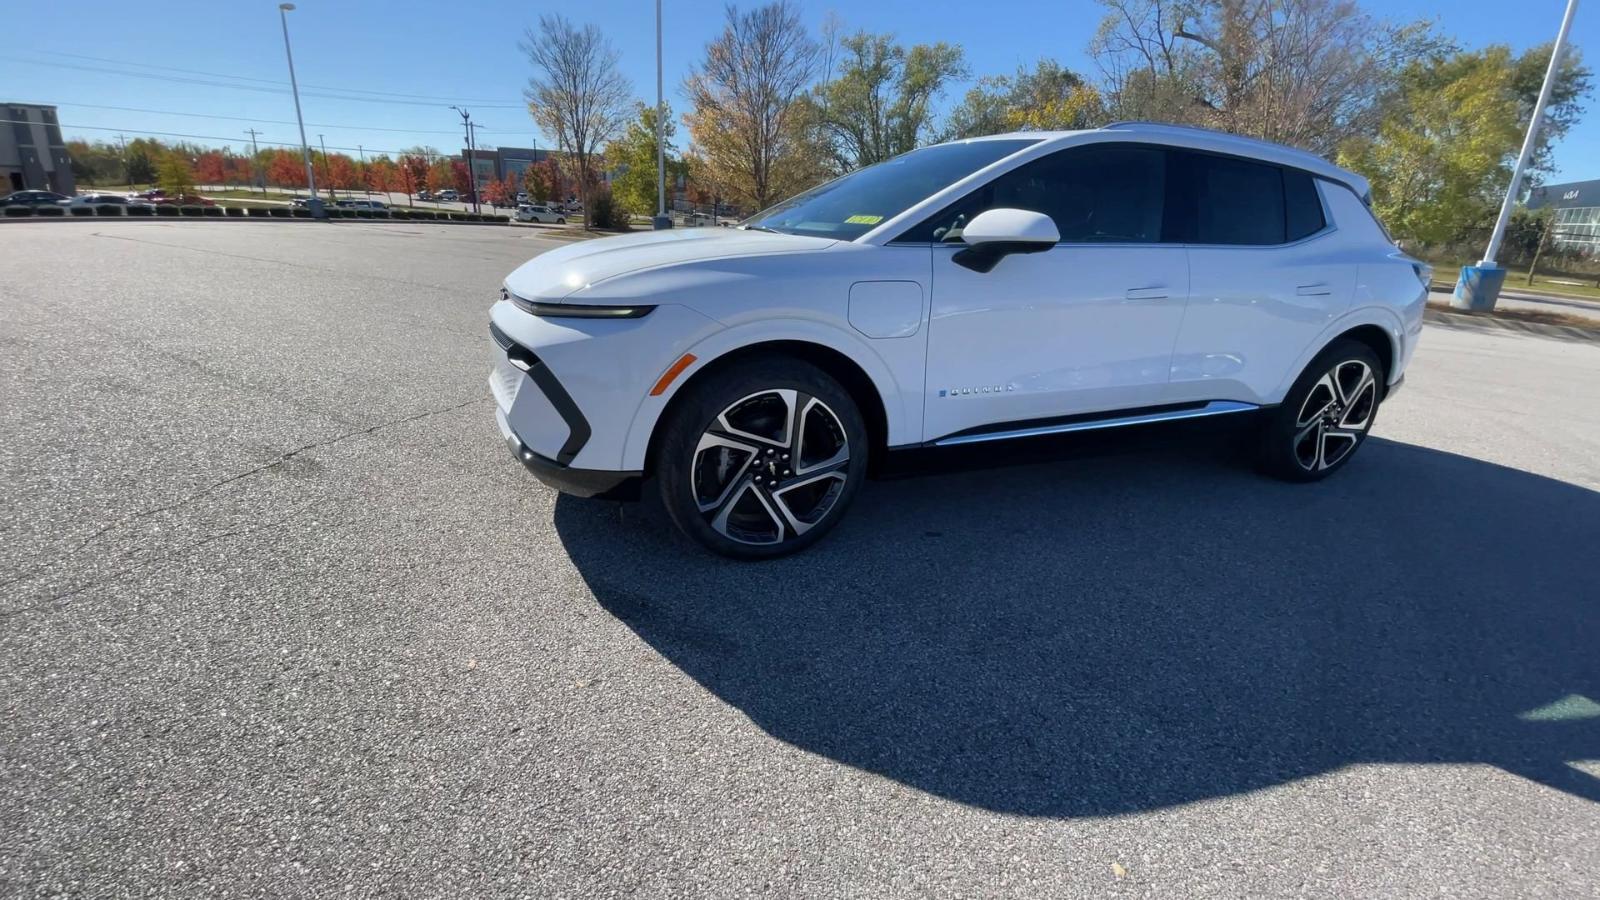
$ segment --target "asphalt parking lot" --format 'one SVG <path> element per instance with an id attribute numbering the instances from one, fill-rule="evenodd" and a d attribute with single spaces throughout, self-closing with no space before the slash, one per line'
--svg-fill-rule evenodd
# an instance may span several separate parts
<path id="1" fill-rule="evenodd" d="M 506 271 L 553 244 L 526 230 L 396 224 L 25 222 L 0 227 L 0 893 L 7 895 L 360 896 L 1592 896 L 1600 870 L 1600 344 L 1434 325 L 1363 455 L 1331 482 L 1299 487 L 1258 479 L 1220 443 L 1188 435 L 1046 461 L 871 482 L 831 539 L 799 557 L 755 566 L 703 556 L 649 508 L 559 498 L 516 465 L 497 436 L 487 389 L 486 308 Z"/>

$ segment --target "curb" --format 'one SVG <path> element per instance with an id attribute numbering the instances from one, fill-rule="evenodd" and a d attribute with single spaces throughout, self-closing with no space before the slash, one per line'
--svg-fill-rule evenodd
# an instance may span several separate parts
<path id="1" fill-rule="evenodd" d="M 1493 316 L 1450 312 L 1427 307 L 1424 312 L 1424 322 L 1439 326 L 1467 330 L 1502 331 L 1579 342 L 1600 342 L 1600 328 L 1591 330 L 1580 327 L 1523 321 Z"/>

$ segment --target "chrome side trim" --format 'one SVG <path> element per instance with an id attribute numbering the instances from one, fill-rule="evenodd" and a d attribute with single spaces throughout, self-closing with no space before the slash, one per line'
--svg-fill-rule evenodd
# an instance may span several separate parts
<path id="1" fill-rule="evenodd" d="M 1189 409 L 1142 414 L 1026 428 L 1007 431 L 946 437 L 933 442 L 933 446 L 946 446 L 1120 427 L 1259 410 L 1257 405 L 1233 401 L 1210 401 L 1201 407 Z"/>

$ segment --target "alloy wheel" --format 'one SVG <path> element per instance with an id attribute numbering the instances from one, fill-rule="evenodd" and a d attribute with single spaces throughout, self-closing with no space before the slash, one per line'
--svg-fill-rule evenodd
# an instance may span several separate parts
<path id="1" fill-rule="evenodd" d="M 771 389 L 744 396 L 719 413 L 697 442 L 691 462 L 691 483 L 697 508 L 712 529 L 729 539 L 745 544 L 770 545 L 801 536 L 821 522 L 836 505 L 849 479 L 850 446 L 839 416 L 821 399 L 793 389 Z"/>
<path id="2" fill-rule="evenodd" d="M 1371 425 L 1377 404 L 1378 390 L 1374 371 L 1364 360 L 1352 359 L 1339 362 L 1314 383 L 1302 404 L 1296 419 L 1293 441 L 1294 456 L 1299 465 L 1308 472 L 1322 471 L 1338 464 L 1357 447 Z"/>

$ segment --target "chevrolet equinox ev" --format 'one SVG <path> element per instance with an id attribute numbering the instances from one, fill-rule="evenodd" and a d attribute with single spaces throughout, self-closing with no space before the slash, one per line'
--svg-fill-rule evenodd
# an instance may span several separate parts
<path id="1" fill-rule="evenodd" d="M 511 273 L 491 311 L 492 387 L 499 430 L 516 457 L 542 481 L 572 495 L 628 499 L 648 475 L 675 525 L 714 552 L 742 558 L 775 557 L 812 544 L 841 518 L 876 456 L 902 448 L 954 445 L 1188 418 L 1256 414 L 1261 469 L 1292 481 L 1316 481 L 1347 464 L 1368 435 L 1380 403 L 1397 388 L 1420 335 L 1429 269 L 1398 251 L 1370 210 L 1366 180 L 1301 150 L 1196 128 L 1121 122 L 1091 131 L 1006 134 L 929 146 L 841 177 L 763 211 L 738 228 L 665 230 L 575 243 L 537 256 Z"/>

